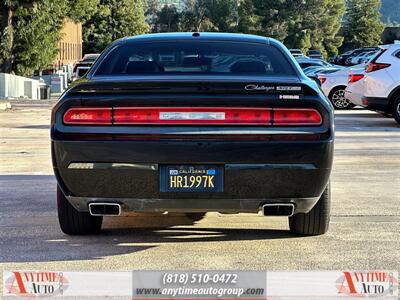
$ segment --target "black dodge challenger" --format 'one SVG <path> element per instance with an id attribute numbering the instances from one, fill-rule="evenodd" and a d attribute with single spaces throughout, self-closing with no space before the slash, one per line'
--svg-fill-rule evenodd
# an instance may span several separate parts
<path id="1" fill-rule="evenodd" d="M 334 140 L 333 109 L 315 82 L 305 76 L 286 48 L 276 40 L 264 37 L 240 34 L 194 33 L 171 34 L 150 34 L 118 40 L 106 49 L 85 76 L 64 93 L 53 109 L 51 131 L 53 167 L 58 183 L 57 199 L 59 220 L 62 231 L 67 234 L 92 234 L 100 232 L 103 216 L 115 216 L 130 212 L 182 212 L 194 219 L 209 211 L 225 213 L 261 213 L 265 216 L 288 216 L 290 230 L 295 234 L 316 235 L 325 233 L 329 227 L 330 195 L 329 179 L 332 165 Z"/>

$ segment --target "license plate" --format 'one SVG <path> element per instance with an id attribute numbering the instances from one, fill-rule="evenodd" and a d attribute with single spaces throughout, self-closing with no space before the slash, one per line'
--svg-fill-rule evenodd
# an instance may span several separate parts
<path id="1" fill-rule="evenodd" d="M 175 165 L 173 166 L 160 166 L 160 191 L 163 192 L 223 192 L 223 166 L 207 165 Z"/>

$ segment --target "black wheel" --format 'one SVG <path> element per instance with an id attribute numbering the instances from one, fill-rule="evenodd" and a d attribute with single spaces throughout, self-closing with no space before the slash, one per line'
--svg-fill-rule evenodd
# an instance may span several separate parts
<path id="1" fill-rule="evenodd" d="M 394 102 L 393 112 L 393 116 L 397 123 L 400 124 L 400 95 Z"/>
<path id="2" fill-rule="evenodd" d="M 198 213 L 185 213 L 186 217 L 193 221 L 199 221 L 204 218 L 204 216 L 207 214 L 204 212 L 200 212 Z"/>
<path id="3" fill-rule="evenodd" d="M 100 232 L 103 217 L 92 216 L 87 212 L 80 212 L 75 209 L 68 201 L 58 186 L 57 187 L 57 198 L 58 216 L 59 222 L 61 229 L 65 234 L 72 235 L 83 235 L 96 234 Z"/>
<path id="4" fill-rule="evenodd" d="M 346 87 L 342 86 L 344 87 L 338 87 L 332 90 L 329 96 L 329 99 L 333 105 L 335 109 L 340 110 L 344 109 L 348 109 L 354 107 L 354 106 L 350 101 L 345 98 L 345 89 Z"/>
<path id="5" fill-rule="evenodd" d="M 292 233 L 304 235 L 320 235 L 326 233 L 329 227 L 330 217 L 330 204 L 331 200 L 330 191 L 330 182 L 327 186 L 317 203 L 310 212 L 306 213 L 302 213 L 296 214 L 289 218 L 289 226 Z"/>

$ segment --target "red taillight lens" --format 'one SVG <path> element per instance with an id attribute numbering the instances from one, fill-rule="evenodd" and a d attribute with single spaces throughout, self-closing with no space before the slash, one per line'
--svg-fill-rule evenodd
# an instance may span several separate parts
<path id="1" fill-rule="evenodd" d="M 279 126 L 302 125 L 308 126 L 312 125 L 316 126 L 322 124 L 322 118 L 320 114 L 317 110 L 313 109 L 274 109 L 273 125 Z"/>
<path id="2" fill-rule="evenodd" d="M 324 82 L 328 79 L 324 76 L 319 75 L 318 78 L 321 84 L 326 83 Z"/>
<path id="3" fill-rule="evenodd" d="M 271 109 L 265 108 L 178 108 L 180 107 L 172 108 L 168 107 L 164 108 L 160 107 L 155 108 L 151 107 L 142 107 L 138 108 L 114 108 L 114 124 L 118 125 L 127 124 L 143 124 L 180 125 L 184 124 L 203 125 L 215 125 L 219 124 L 228 125 L 270 125 L 271 121 Z"/>
<path id="4" fill-rule="evenodd" d="M 291 126 L 295 125 L 308 126 L 319 126 L 322 122 L 322 117 L 318 111 L 314 109 L 302 108 L 289 108 L 285 109 L 277 108 L 235 108 L 213 107 L 192 108 L 188 107 L 122 107 L 118 108 L 70 108 L 64 115 L 63 120 L 65 124 L 70 125 L 241 125 L 264 126 L 272 125 L 281 126 Z"/>
<path id="5" fill-rule="evenodd" d="M 379 63 L 372 62 L 368 64 L 365 70 L 366 72 L 367 73 L 368 73 L 380 70 L 388 67 L 392 65 L 391 64 Z"/>
<path id="6" fill-rule="evenodd" d="M 90 125 L 107 125 L 112 124 L 112 108 L 70 108 L 64 115 L 63 120 L 65 124 L 72 125 L 81 125 L 85 124 Z"/>
<path id="7" fill-rule="evenodd" d="M 363 77 L 364 79 L 364 75 L 362 74 L 350 74 L 348 79 L 348 83 L 353 83 L 358 81 L 362 79 Z"/>

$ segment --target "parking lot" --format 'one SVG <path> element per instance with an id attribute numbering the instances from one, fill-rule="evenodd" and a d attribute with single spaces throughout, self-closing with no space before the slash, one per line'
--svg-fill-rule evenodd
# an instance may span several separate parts
<path id="1" fill-rule="evenodd" d="M 58 225 L 56 210 L 56 183 L 51 170 L 49 137 L 50 105 L 17 104 L 14 109 L 0 113 L 0 265 L 2 270 L 27 269 L 68 270 L 184 269 L 317 270 L 370 270 L 377 269 L 400 270 L 400 128 L 394 120 L 366 110 L 356 109 L 336 113 L 336 139 L 334 169 L 332 175 L 333 201 L 331 226 L 328 234 L 316 237 L 296 237 L 288 232 L 287 219 L 269 218 L 251 214 L 225 215 L 210 213 L 202 220 L 194 224 L 185 217 L 177 215 L 148 216 L 138 215 L 133 218 L 106 219 L 103 232 L 100 236 L 72 237 L 62 234 Z"/>

